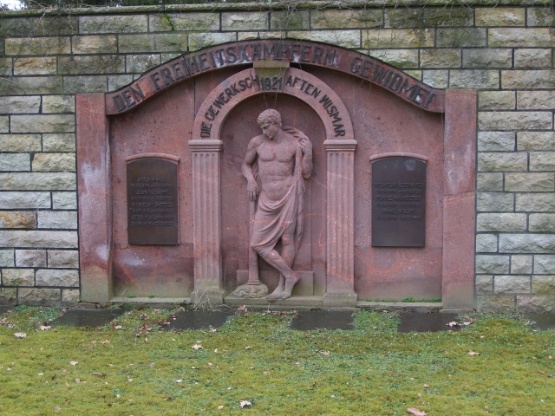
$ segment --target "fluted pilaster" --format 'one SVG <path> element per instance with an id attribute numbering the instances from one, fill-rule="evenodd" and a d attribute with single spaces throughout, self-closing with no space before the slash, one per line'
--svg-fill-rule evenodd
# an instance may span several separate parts
<path id="1" fill-rule="evenodd" d="M 356 295 L 354 291 L 354 154 L 356 147 L 356 140 L 326 140 L 324 144 L 327 155 L 327 265 L 327 289 L 324 301 L 324 305 L 333 306 L 337 303 L 345 304 L 345 300 L 356 305 Z"/>
<path id="2" fill-rule="evenodd" d="M 222 140 L 190 140 L 189 144 L 192 154 L 193 182 L 194 246 L 194 256 L 195 260 L 194 275 L 194 297 L 196 303 L 202 302 L 204 297 L 210 302 L 221 301 L 222 293 L 221 238 L 220 180 L 220 154 L 222 150 Z"/>

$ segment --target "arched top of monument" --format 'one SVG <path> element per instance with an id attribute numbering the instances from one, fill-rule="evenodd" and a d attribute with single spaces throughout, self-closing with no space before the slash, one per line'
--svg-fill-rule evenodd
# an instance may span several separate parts
<path id="1" fill-rule="evenodd" d="M 426 111 L 440 113 L 444 112 L 444 91 L 433 88 L 413 78 L 392 66 L 372 57 L 341 47 L 316 42 L 290 39 L 256 39 L 218 45 L 184 54 L 150 70 L 128 85 L 113 92 L 106 93 L 106 115 L 116 115 L 131 110 L 155 95 L 184 81 L 208 72 L 234 66 L 251 65 L 256 61 L 286 61 L 290 63 L 323 67 L 357 77 L 386 89 L 411 104 Z"/>

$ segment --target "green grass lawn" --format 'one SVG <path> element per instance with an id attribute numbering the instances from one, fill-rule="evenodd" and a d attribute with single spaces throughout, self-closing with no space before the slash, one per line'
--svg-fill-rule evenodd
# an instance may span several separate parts
<path id="1" fill-rule="evenodd" d="M 59 313 L 59 309 L 19 307 L 3 317 L 0 327 L 0 415 L 114 415 L 155 416 L 208 414 L 221 415 L 245 414 L 260 415 L 408 415 L 407 409 L 414 408 L 431 416 L 478 415 L 555 416 L 555 330 L 534 332 L 523 320 L 500 316 L 478 316 L 475 322 L 459 331 L 432 333 L 396 333 L 397 314 L 362 311 L 355 314 L 355 330 L 296 331 L 289 328 L 291 314 L 254 312 L 238 314 L 220 329 L 171 332 L 160 330 L 159 324 L 167 320 L 170 310 L 131 310 L 106 327 L 95 329 L 64 327 L 40 330 L 40 326 Z M 240 409 L 241 400 L 251 401 L 252 407 Z M 16 338 L 15 333 L 26 333 L 26 338 Z"/>

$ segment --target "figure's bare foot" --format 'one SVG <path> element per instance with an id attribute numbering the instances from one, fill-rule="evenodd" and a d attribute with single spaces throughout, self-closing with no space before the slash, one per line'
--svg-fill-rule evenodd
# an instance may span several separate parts
<path id="1" fill-rule="evenodd" d="M 280 277 L 278 284 L 276 288 L 270 295 L 266 296 L 265 300 L 266 299 L 270 301 L 275 300 L 281 299 L 285 288 L 285 280 L 284 278 L 281 274 Z"/>
<path id="2" fill-rule="evenodd" d="M 300 277 L 296 275 L 292 275 L 294 276 L 286 279 L 285 280 L 285 286 L 283 290 L 280 298 L 282 299 L 286 299 L 290 297 L 291 297 L 292 291 L 294 287 L 298 282 L 300 279 Z"/>

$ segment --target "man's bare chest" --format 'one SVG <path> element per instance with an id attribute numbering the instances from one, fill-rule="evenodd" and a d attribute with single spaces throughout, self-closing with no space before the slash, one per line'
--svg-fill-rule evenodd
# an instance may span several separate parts
<path id="1" fill-rule="evenodd" d="M 296 148 L 295 144 L 291 142 L 279 143 L 270 142 L 266 142 L 261 144 L 257 150 L 258 156 L 260 160 L 265 162 L 276 161 L 284 163 L 292 162 L 294 160 L 296 152 Z"/>

